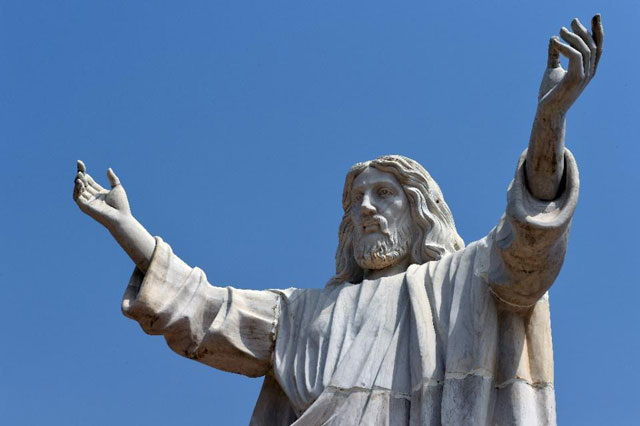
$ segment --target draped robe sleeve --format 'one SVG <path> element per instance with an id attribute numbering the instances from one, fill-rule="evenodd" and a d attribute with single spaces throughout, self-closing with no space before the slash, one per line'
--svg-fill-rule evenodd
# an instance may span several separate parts
<path id="1" fill-rule="evenodd" d="M 450 305 L 441 325 L 446 331 L 446 368 L 442 407 L 442 424 L 523 425 L 556 425 L 552 346 L 548 290 L 560 271 L 567 246 L 571 220 L 578 198 L 579 183 L 577 166 L 571 152 L 565 150 L 565 173 L 560 194 L 555 201 L 541 201 L 532 196 L 527 188 L 524 169 L 525 153 L 520 158 L 514 179 L 508 188 L 506 211 L 499 223 L 484 239 L 473 243 L 444 262 L 449 265 L 433 265 L 426 279 L 435 284 L 436 274 L 449 274 L 441 278 L 442 285 L 450 289 L 442 292 Z"/>
<path id="2" fill-rule="evenodd" d="M 132 275 L 122 301 L 122 311 L 128 317 L 137 321 L 147 334 L 164 336 L 170 348 L 179 354 L 219 369 L 254 377 L 265 375 L 271 367 L 279 305 L 279 295 L 269 291 L 240 290 L 231 287 L 223 288 L 210 286 L 202 269 L 190 267 L 174 254 L 168 244 L 157 238 L 156 246 L 149 269 L 145 275 L 137 268 Z"/>
<path id="3" fill-rule="evenodd" d="M 527 188 L 524 167 L 526 151 L 521 156 L 515 176 L 507 191 L 507 208 L 505 214 L 490 236 L 493 247 L 490 262 L 491 267 L 486 277 L 493 295 L 512 311 L 526 312 L 530 308 L 546 293 L 560 271 L 565 255 L 572 216 L 578 199 L 579 182 L 577 168 L 572 154 L 565 149 L 565 171 L 560 196 L 552 201 L 542 201 L 533 197 Z"/>

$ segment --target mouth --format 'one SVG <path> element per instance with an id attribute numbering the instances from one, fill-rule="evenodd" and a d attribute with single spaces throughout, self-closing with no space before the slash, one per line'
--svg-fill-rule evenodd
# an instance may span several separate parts
<path id="1" fill-rule="evenodd" d="M 365 233 L 369 233 L 380 232 L 381 230 L 379 223 L 375 221 L 369 221 L 367 222 L 362 224 L 362 232 Z"/>

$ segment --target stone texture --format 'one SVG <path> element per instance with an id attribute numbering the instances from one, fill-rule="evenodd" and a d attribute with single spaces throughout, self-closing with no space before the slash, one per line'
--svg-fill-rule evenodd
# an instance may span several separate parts
<path id="1" fill-rule="evenodd" d="M 79 161 L 73 196 L 81 210 L 107 228 L 136 265 L 122 301 L 123 313 L 138 322 L 147 334 L 163 335 L 171 349 L 184 356 L 222 370 L 266 378 L 250 424 L 270 426 L 289 425 L 552 425 L 556 424 L 548 290 L 562 266 L 579 186 L 577 165 L 564 143 L 566 113 L 593 77 L 601 55 L 604 35 L 599 16 L 594 16 L 590 34 L 576 18 L 571 24 L 573 31 L 560 30 L 564 43 L 552 37 L 529 146 L 518 163 L 515 177 L 508 190 L 506 211 L 496 227 L 484 238 L 465 247 L 439 187 L 419 163 L 402 156 L 386 156 L 353 166 L 346 177 L 343 195 L 344 217 L 340 225 L 335 274 L 323 289 L 247 290 L 211 286 L 203 271 L 185 264 L 162 239 L 152 237 L 131 213 L 124 188 L 111 168 L 108 172 L 110 190 L 98 185 Z M 570 58 L 566 72 L 559 64 L 560 53 Z"/>

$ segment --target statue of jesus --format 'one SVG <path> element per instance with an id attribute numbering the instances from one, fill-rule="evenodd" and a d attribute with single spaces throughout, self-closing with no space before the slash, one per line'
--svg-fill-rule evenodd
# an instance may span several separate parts
<path id="1" fill-rule="evenodd" d="M 508 192 L 505 214 L 487 236 L 466 246 L 456 231 L 453 217 L 437 184 L 418 162 L 396 154 L 353 165 L 346 177 L 342 200 L 344 215 L 340 225 L 335 274 L 323 289 L 245 290 L 210 285 L 203 271 L 182 261 L 162 239 L 152 237 L 132 214 L 124 188 L 111 168 L 108 172 L 110 190 L 98 185 L 79 161 L 73 196 L 80 209 L 107 228 L 136 265 L 123 298 L 122 312 L 139 323 L 147 334 L 163 335 L 171 349 L 184 356 L 219 369 L 253 377 L 266 376 L 250 424 L 274 426 L 359 425 L 556 425 L 548 291 L 563 263 L 572 215 L 578 198 L 578 172 L 573 156 L 564 146 L 566 113 L 595 75 L 603 45 L 603 30 L 599 14 L 594 16 L 590 32 L 576 19 L 556 37 L 552 37 L 528 149 L 522 154 Z M 560 65 L 559 54 L 568 57 L 567 71 Z"/>

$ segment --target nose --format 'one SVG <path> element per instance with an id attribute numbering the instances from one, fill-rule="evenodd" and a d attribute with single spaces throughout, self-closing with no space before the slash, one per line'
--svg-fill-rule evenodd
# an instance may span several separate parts
<path id="1" fill-rule="evenodd" d="M 371 203 L 371 199 L 369 195 L 368 194 L 364 194 L 361 205 L 361 213 L 366 216 L 370 215 L 374 215 L 376 213 L 376 209 L 374 205 Z"/>

